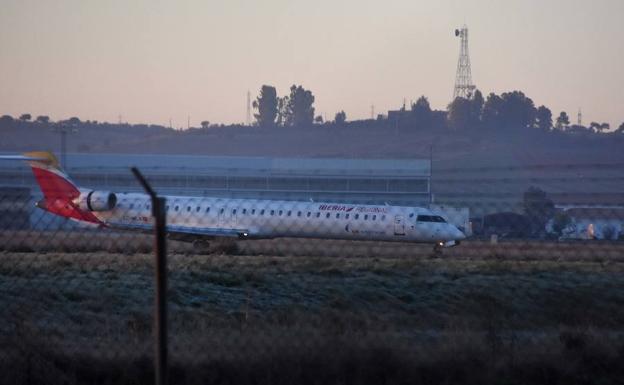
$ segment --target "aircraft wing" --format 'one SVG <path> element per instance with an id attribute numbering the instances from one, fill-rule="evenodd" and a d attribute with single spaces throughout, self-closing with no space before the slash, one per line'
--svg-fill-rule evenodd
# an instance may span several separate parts
<path id="1" fill-rule="evenodd" d="M 17 155 L 16 155 L 0 155 L 0 160 L 9 160 L 30 161 L 38 161 L 47 160 L 47 158 L 40 156 Z"/>
<path id="2" fill-rule="evenodd" d="M 173 235 L 183 235 L 202 237 L 224 237 L 243 238 L 250 235 L 249 231 L 245 229 L 208 228 L 194 227 L 172 225 L 167 225 L 167 233 Z M 115 229 L 134 230 L 142 231 L 144 232 L 153 231 L 154 227 L 148 224 L 117 224 L 119 223 L 111 224 L 109 222 L 108 226 Z"/>

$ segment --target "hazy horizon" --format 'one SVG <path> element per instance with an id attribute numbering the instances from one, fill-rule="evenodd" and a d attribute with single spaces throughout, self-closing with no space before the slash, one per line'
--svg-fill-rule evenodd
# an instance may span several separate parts
<path id="1" fill-rule="evenodd" d="M 77 116 L 83 119 L 117 122 L 121 114 L 123 122 L 168 125 L 170 117 L 175 127 L 186 127 L 188 115 L 194 127 L 204 120 L 219 123 L 245 122 L 247 90 L 254 99 L 263 83 L 276 86 L 279 96 L 286 94 L 291 84 L 300 84 L 314 92 L 316 112 L 331 120 L 340 109 L 345 111 L 349 120 L 369 118 L 374 103 L 376 115 L 426 95 L 434 108 L 445 109 L 452 96 L 459 42 L 452 31 L 466 22 L 469 28 L 473 80 L 482 93 L 522 90 L 537 104 L 551 107 L 554 116 L 564 109 L 575 123 L 578 107 L 582 108 L 584 125 L 592 121 L 608 122 L 614 130 L 624 121 L 624 75 L 621 69 L 624 2 L 616 0 L 588 1 L 539 1 L 451 0 L 431 2 L 407 1 L 380 2 L 347 0 L 337 3 L 326 0 L 316 2 L 286 1 L 257 2 L 240 0 L 210 4 L 200 1 L 165 2 L 135 1 L 84 2 L 79 0 L 48 2 L 8 0 L 0 16 L 1 68 L 0 114 L 48 115 L 55 120 Z"/>

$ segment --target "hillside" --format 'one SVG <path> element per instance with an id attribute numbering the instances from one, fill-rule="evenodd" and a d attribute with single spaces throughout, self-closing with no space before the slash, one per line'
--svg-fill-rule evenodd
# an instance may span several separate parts
<path id="1" fill-rule="evenodd" d="M 616 163 L 624 161 L 624 134 L 573 134 L 557 132 L 533 132 L 519 133 L 436 130 L 422 130 L 373 125 L 366 121 L 340 125 L 317 125 L 307 128 L 282 128 L 262 129 L 257 127 L 229 126 L 183 131 L 176 131 L 158 126 L 95 124 L 81 123 L 75 132 L 67 135 L 67 152 L 96 153 L 175 154 L 288 157 L 408 158 L 429 158 L 433 146 L 433 157 L 442 167 L 482 167 L 493 163 L 499 165 Z M 18 122 L 12 125 L 0 127 L 0 152 L 18 152 L 36 149 L 58 152 L 60 148 L 60 134 L 52 129 L 56 125 Z"/>

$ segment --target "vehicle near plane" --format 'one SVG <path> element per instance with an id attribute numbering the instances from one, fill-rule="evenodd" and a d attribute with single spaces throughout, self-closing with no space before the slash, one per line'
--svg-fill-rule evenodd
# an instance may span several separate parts
<path id="1" fill-rule="evenodd" d="M 165 196 L 166 202 L 165 210 L 168 236 L 184 240 L 209 240 L 217 238 L 264 239 L 286 237 L 303 238 L 339 239 L 393 241 L 434 244 L 436 248 L 456 246 L 465 236 L 460 230 L 442 217 L 425 208 L 387 205 L 367 205 L 306 201 L 294 201 L 259 199 L 231 199 L 207 197 L 177 196 Z M 23 155 L 3 156 L 2 159 L 28 160 L 44 198 L 36 203 L 37 207 L 56 215 L 90 225 L 121 230 L 147 231 L 153 229 L 150 197 L 145 194 L 93 190 L 77 186 L 61 168 L 55 156 L 49 152 L 30 152 Z"/>

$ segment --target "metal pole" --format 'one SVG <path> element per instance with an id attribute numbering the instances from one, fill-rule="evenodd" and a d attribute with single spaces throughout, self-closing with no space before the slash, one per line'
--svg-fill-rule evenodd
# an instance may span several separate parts
<path id="1" fill-rule="evenodd" d="M 155 318 L 156 334 L 156 351 L 155 364 L 156 370 L 155 377 L 157 385 L 163 385 L 167 384 L 168 353 L 167 344 L 167 298 L 166 294 L 167 288 L 166 236 L 165 198 L 158 197 L 153 201 L 155 224 L 156 268 L 155 272 L 156 294 L 155 302 L 156 310 Z"/>
<path id="2" fill-rule="evenodd" d="M 137 168 L 133 167 L 131 170 L 146 191 L 150 196 L 152 204 L 152 213 L 154 217 L 156 261 L 155 262 L 155 312 L 154 316 L 155 330 L 155 381 L 156 385 L 164 385 L 168 383 L 168 345 L 167 312 L 167 300 L 166 296 L 167 288 L 166 234 L 166 223 L 165 198 L 156 196 L 157 195 Z"/>

